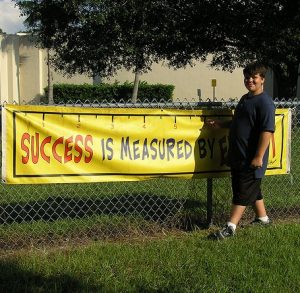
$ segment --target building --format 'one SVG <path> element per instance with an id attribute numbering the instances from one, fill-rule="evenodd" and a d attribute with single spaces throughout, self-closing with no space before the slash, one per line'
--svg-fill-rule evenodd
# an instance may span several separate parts
<path id="1" fill-rule="evenodd" d="M 47 51 L 36 47 L 36 46 L 31 36 L 20 33 L 15 35 L 4 34 L 0 34 L 0 42 L 1 46 L 0 55 L 0 91 L 1 103 L 29 103 L 27 102 L 39 103 L 40 96 L 44 95 L 44 89 L 47 85 L 48 81 L 47 66 Z M 245 91 L 243 84 L 242 69 L 237 69 L 232 72 L 217 71 L 209 67 L 208 63 L 196 62 L 194 67 L 188 67 L 176 70 L 169 68 L 162 62 L 159 64 L 154 64 L 150 72 L 141 76 L 141 80 L 153 83 L 171 84 L 175 85 L 174 96 L 174 100 L 189 101 L 196 101 L 210 99 L 214 98 L 227 100 L 231 98 L 236 98 L 241 96 Z M 68 77 L 53 71 L 53 83 L 68 83 L 81 84 L 85 83 L 90 84 L 97 83 L 97 79 L 93 79 L 84 75 L 77 75 Z M 111 83 L 117 81 L 122 82 L 134 80 L 134 74 L 125 70 L 120 70 L 117 75 L 109 79 L 104 79 L 103 82 Z M 273 95 L 273 78 L 271 72 L 266 87 L 270 95 Z"/>

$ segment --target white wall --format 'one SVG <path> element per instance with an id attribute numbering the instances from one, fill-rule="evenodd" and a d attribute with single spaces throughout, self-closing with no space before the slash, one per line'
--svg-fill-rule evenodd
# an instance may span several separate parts
<path id="1" fill-rule="evenodd" d="M 64 75 L 63 73 L 52 70 L 53 83 L 77 84 L 82 84 L 86 83 L 89 84 L 93 84 L 93 79 L 90 77 L 86 75 L 81 75 L 77 74 L 73 76 Z M 43 70 L 42 74 L 43 78 L 42 80 L 43 88 L 45 88 L 48 84 L 48 78 L 47 57 L 47 51 L 43 49 L 42 54 Z"/>
<path id="2" fill-rule="evenodd" d="M 185 100 L 189 101 L 193 100 L 198 101 L 199 99 L 197 92 L 197 88 L 201 90 L 201 100 L 212 99 L 214 94 L 217 100 L 223 99 L 227 100 L 231 98 L 239 98 L 248 91 L 244 87 L 242 68 L 238 68 L 231 72 L 222 71 L 213 69 L 209 66 L 209 62 L 195 62 L 195 67 L 188 66 L 177 70 L 170 68 L 162 62 L 158 64 L 153 64 L 152 70 L 142 75 L 141 80 L 150 83 L 156 83 L 171 84 L 175 85 L 174 94 L 174 99 Z M 111 83 L 115 81 L 123 82 L 127 81 L 132 82 L 134 81 L 134 74 L 125 70 L 120 70 L 117 75 L 109 79 L 105 79 L 102 81 Z M 265 91 L 269 93 L 272 97 L 273 93 L 273 75 L 271 71 L 267 73 L 265 85 Z M 214 92 L 212 85 L 212 79 L 216 79 L 216 86 Z"/>
<path id="3" fill-rule="evenodd" d="M 27 35 L 21 34 L 19 35 L 0 35 L 0 88 L 1 102 L 28 102 L 34 100 L 39 103 L 39 97 L 44 94 L 44 89 L 47 85 L 48 81 L 47 66 L 47 51 L 35 47 L 33 39 Z M 153 84 L 157 83 L 172 84 L 175 86 L 173 100 L 178 100 L 199 101 L 197 90 L 201 89 L 201 100 L 212 99 L 214 94 L 216 99 L 222 99 L 227 100 L 231 98 L 238 98 L 247 91 L 244 87 L 242 69 L 238 68 L 232 72 L 217 71 L 209 67 L 209 62 L 196 62 L 195 66 L 175 70 L 162 63 L 157 64 L 153 64 L 151 71 L 141 76 L 141 80 Z M 92 84 L 93 80 L 91 77 L 80 75 L 69 77 L 57 72 L 53 72 L 53 83 L 59 83 Z M 113 77 L 109 79 L 103 79 L 103 82 L 113 83 L 115 81 L 123 82 L 127 81 L 134 82 L 134 74 L 125 70 L 121 70 Z M 271 95 L 273 94 L 273 77 L 270 71 L 265 86 L 266 91 Z M 214 91 L 211 83 L 212 79 L 216 79 L 217 83 Z"/>
<path id="4" fill-rule="evenodd" d="M 1 34 L 0 37 L 0 89 L 1 103 L 8 102 L 8 103 L 19 102 L 19 70 L 18 66 L 19 62 L 19 53 L 18 55 L 19 40 L 16 35 L 6 35 Z"/>
<path id="5" fill-rule="evenodd" d="M 33 100 L 39 102 L 40 95 L 44 95 L 44 90 L 48 83 L 47 51 L 33 46 L 32 41 L 28 36 L 20 36 L 20 47 L 19 51 L 20 55 L 20 94 L 21 100 L 27 102 Z M 92 84 L 92 78 L 82 75 L 75 75 L 71 77 L 65 76 L 63 74 L 56 72 L 52 70 L 53 79 L 53 83 L 59 83 L 80 84 L 87 83 Z"/>
<path id="6" fill-rule="evenodd" d="M 142 75 L 140 80 L 150 83 L 156 83 L 171 84 L 175 85 L 174 95 L 174 99 L 187 100 L 199 100 L 197 93 L 197 89 L 201 89 L 201 99 L 213 98 L 213 88 L 211 84 L 212 79 L 217 79 L 217 84 L 215 88 L 215 97 L 218 99 L 226 99 L 240 97 L 245 91 L 243 80 L 242 69 L 237 69 L 232 72 L 217 71 L 209 67 L 208 63 L 195 62 L 197 63 L 194 67 L 188 66 L 188 67 L 175 70 L 166 66 L 162 61 L 161 63 L 152 65 L 152 71 Z M 125 70 L 121 70 L 116 76 L 107 81 L 112 82 L 116 80 L 121 82 L 130 81 L 134 81 L 134 74 Z"/>
<path id="7" fill-rule="evenodd" d="M 43 95 L 42 78 L 42 70 L 44 65 L 42 58 L 42 51 L 33 45 L 29 38 L 25 35 L 26 36 L 20 36 L 20 44 L 19 51 L 20 61 L 19 65 L 20 71 L 20 97 L 21 103 L 28 102 L 32 100 L 39 101 L 39 96 Z"/>
<path id="8" fill-rule="evenodd" d="M 46 50 L 39 49 L 35 45 L 32 38 L 25 34 L 12 35 L 0 34 L 0 91 L 1 103 L 7 102 L 10 103 L 25 103 L 33 101 L 38 103 L 40 96 L 44 94 L 44 89 L 48 83 Z M 77 75 L 70 77 L 64 76 L 61 74 L 53 71 L 53 83 L 73 83 L 78 84 L 87 83 L 92 84 L 92 78 L 82 75 Z"/>

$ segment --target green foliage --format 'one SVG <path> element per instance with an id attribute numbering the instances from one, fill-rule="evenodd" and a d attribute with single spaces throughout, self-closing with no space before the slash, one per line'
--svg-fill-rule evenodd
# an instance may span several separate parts
<path id="1" fill-rule="evenodd" d="M 264 63 L 272 68 L 275 79 L 279 85 L 274 94 L 280 97 L 295 97 L 298 74 L 298 66 L 300 62 L 300 1 L 290 0 L 258 0 L 250 1 L 233 0 L 229 1 L 219 0 L 201 1 L 185 0 L 173 5 L 174 9 L 169 10 L 169 18 L 173 20 L 167 24 L 166 42 L 161 50 L 166 54 L 165 58 L 175 67 L 186 65 L 194 59 L 204 60 L 208 54 L 212 54 L 211 66 L 224 70 L 232 70 L 239 66 L 243 67 L 247 63 L 256 60 Z"/>
<path id="2" fill-rule="evenodd" d="M 55 84 L 53 87 L 54 103 L 78 102 L 85 103 L 86 101 L 90 103 L 94 102 L 99 103 L 104 101 L 113 102 L 125 101 L 128 102 L 131 100 L 131 95 L 133 87 L 132 83 L 126 82 L 123 84 L 116 83 L 112 84 L 106 84 L 92 85 L 86 84 L 82 85 L 66 84 Z M 141 82 L 139 86 L 138 100 L 143 101 L 171 101 L 173 96 L 174 86 L 172 85 L 156 84 L 150 85 L 145 82 Z M 48 88 L 45 89 L 46 94 L 43 100 L 47 104 L 47 94 Z"/>
<path id="3" fill-rule="evenodd" d="M 251 5 L 248 2 L 235 0 L 230 3 L 222 12 L 225 16 L 225 22 L 229 24 L 225 28 L 226 40 L 229 42 L 223 50 L 214 55 L 213 65 L 224 65 L 229 63 L 243 65 L 250 60 L 258 60 L 266 64 L 271 67 L 274 73 L 274 78 L 278 83 L 278 89 L 275 89 L 274 95 L 281 97 L 295 97 L 296 93 L 296 87 L 298 76 L 298 66 L 300 62 L 300 2 L 292 0 L 282 0 L 278 1 L 268 0 L 260 0 L 252 1 Z"/>
<path id="4" fill-rule="evenodd" d="M 31 1 L 15 0 L 16 3 L 26 18 L 25 22 L 29 29 L 33 33 L 42 47 L 54 49 L 53 64 L 56 68 L 72 74 L 77 73 L 97 74 L 103 77 L 112 75 L 122 67 L 142 72 L 149 70 L 152 63 L 160 59 L 156 45 L 162 37 L 160 32 L 161 24 L 166 20 L 164 3 L 160 1 L 140 0 L 129 1 L 109 0 L 101 0 L 93 1 L 89 0 L 73 1 L 52 0 Z"/>
<path id="5" fill-rule="evenodd" d="M 167 236 L 151 240 L 144 238 L 127 242 L 96 242 L 81 247 L 31 250 L 6 253 L 1 259 L 0 272 L 0 286 L 1 292 L 175 292 L 269 292 L 298 292 L 300 281 L 300 256 L 299 243 L 300 224 L 276 224 L 269 228 L 255 227 L 239 229 L 235 237 L 221 242 L 215 242 L 205 239 L 209 231 L 201 231 L 187 235 Z"/>
<path id="6" fill-rule="evenodd" d="M 97 74 L 101 76 L 112 75 L 122 67 L 140 72 L 148 71 L 154 61 L 166 60 L 176 68 L 191 64 L 195 60 L 205 60 L 210 53 L 212 57 L 211 66 L 225 70 L 231 70 L 253 60 L 262 61 L 271 67 L 280 85 L 278 92 L 278 97 L 290 97 L 295 95 L 300 59 L 300 2 L 293 0 L 261 0 L 247 1 L 235 0 L 229 1 L 221 0 L 177 0 L 173 1 L 141 0 L 124 1 L 116 0 L 97 0 L 65 1 L 59 0 L 45 1 L 14 0 L 21 10 L 28 26 L 43 47 L 55 49 L 54 64 L 57 68 L 70 73 L 80 73 Z"/>

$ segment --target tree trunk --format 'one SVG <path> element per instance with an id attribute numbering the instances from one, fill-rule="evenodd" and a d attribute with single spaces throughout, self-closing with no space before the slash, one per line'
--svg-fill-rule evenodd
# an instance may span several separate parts
<path id="1" fill-rule="evenodd" d="M 277 76 L 278 86 L 278 97 L 281 99 L 287 99 L 295 97 L 297 93 L 297 87 L 296 89 L 297 84 L 298 74 L 298 65 L 297 63 L 293 63 L 289 64 L 287 63 L 286 62 L 284 70 L 280 65 L 274 67 L 273 71 L 274 71 Z"/>
<path id="2" fill-rule="evenodd" d="M 141 73 L 141 71 L 140 70 L 136 70 L 135 75 L 134 85 L 132 95 L 132 103 L 136 103 L 137 101 L 138 90 L 139 84 Z"/>
<path id="3" fill-rule="evenodd" d="M 299 99 L 300 99 L 300 63 L 298 66 L 298 76 L 297 80 L 296 93 L 296 98 Z"/>
<path id="4" fill-rule="evenodd" d="M 49 105 L 53 105 L 54 104 L 53 93 L 53 78 L 50 63 L 50 49 L 47 49 L 47 61 L 48 77 L 48 103 Z"/>

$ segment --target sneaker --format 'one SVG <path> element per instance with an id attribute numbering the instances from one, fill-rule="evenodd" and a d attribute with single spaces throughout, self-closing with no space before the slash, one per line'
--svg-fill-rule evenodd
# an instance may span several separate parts
<path id="1" fill-rule="evenodd" d="M 225 238 L 234 236 L 235 232 L 233 228 L 230 226 L 226 225 L 224 228 L 216 232 L 209 235 L 208 237 L 209 239 L 218 240 L 223 240 Z"/>
<path id="2" fill-rule="evenodd" d="M 257 218 L 256 218 L 249 224 L 254 225 L 264 225 L 262 226 L 270 225 L 272 224 L 272 220 L 270 218 L 266 221 L 263 221 Z"/>

